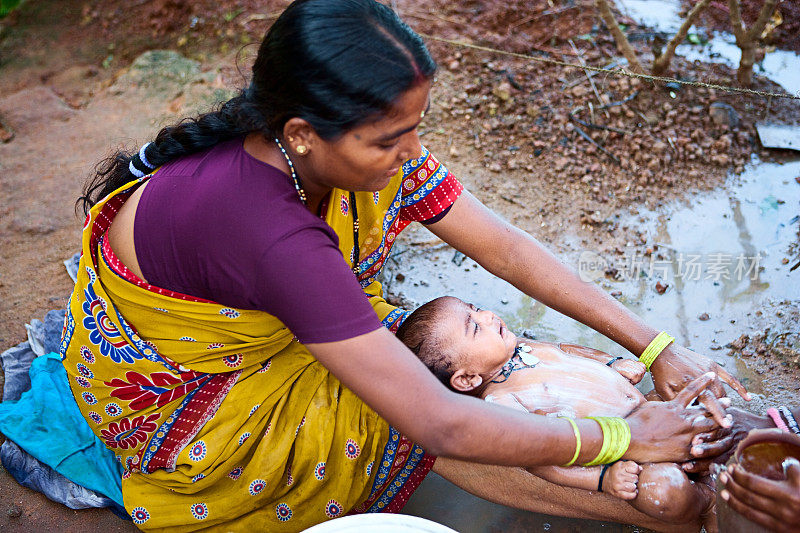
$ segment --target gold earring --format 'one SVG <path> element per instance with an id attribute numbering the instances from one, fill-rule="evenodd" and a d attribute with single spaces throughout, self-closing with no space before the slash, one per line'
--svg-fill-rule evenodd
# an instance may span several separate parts
<path id="1" fill-rule="evenodd" d="M 304 145 L 298 145 L 296 148 L 296 152 L 301 155 L 305 154 L 307 151 L 307 147 Z"/>

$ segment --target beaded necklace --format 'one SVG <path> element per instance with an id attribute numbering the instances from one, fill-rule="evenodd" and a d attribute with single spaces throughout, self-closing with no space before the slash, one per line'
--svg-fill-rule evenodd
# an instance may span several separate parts
<path id="1" fill-rule="evenodd" d="M 507 363 L 505 363 L 501 370 L 500 375 L 503 379 L 496 379 L 491 381 L 491 383 L 502 383 L 508 380 L 513 371 L 525 368 L 534 368 L 539 362 L 539 358 L 531 354 L 531 348 L 524 343 L 520 343 L 520 345 L 516 347 L 514 353 Z"/>
<path id="2" fill-rule="evenodd" d="M 354 192 L 349 192 L 350 205 L 353 215 L 353 239 L 354 245 L 351 255 L 352 271 L 357 278 L 359 273 L 358 262 L 360 253 L 359 246 L 359 222 Z M 277 137 L 274 140 L 286 160 L 289 167 L 294 186 L 302 203 L 307 206 L 306 193 L 302 187 L 292 162 L 288 154 Z"/>

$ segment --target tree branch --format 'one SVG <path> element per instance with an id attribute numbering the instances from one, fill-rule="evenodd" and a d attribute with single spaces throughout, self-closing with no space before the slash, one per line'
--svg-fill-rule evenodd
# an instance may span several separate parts
<path id="1" fill-rule="evenodd" d="M 742 21 L 739 0 L 728 0 L 729 12 L 732 29 L 738 43 L 741 39 L 743 42 L 746 37 L 746 33 L 744 25 Z"/>
<path id="2" fill-rule="evenodd" d="M 751 39 L 755 39 L 759 37 L 772 15 L 779 0 L 766 0 L 755 23 L 747 32 L 747 37 Z"/>
<path id="3" fill-rule="evenodd" d="M 654 58 L 652 72 L 657 75 L 663 73 L 668 67 L 677 47 L 686 37 L 697 16 L 710 4 L 711 0 L 701 0 L 690 10 L 677 33 L 672 38 L 668 43 L 663 53 L 659 57 Z"/>
<path id="4" fill-rule="evenodd" d="M 602 19 L 608 28 L 616 43 L 618 49 L 627 60 L 629 66 L 632 71 L 641 74 L 645 73 L 638 59 L 625 34 L 621 31 L 608 3 L 606 0 L 595 0 L 594 3 Z"/>

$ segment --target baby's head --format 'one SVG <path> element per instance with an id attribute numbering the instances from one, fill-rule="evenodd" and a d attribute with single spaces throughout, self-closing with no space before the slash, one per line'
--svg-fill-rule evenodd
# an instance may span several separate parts
<path id="1" fill-rule="evenodd" d="M 444 296 L 431 301 L 421 306 L 408 317 L 398 330 L 397 335 L 445 385 L 455 391 L 468 393 L 496 376 L 513 354 L 517 343 L 516 335 L 508 330 L 504 322 L 491 311 L 479 309 L 454 297 Z"/>

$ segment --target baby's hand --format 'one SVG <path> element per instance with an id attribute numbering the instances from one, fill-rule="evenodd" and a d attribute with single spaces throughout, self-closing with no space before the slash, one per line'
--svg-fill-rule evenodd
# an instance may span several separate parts
<path id="1" fill-rule="evenodd" d="M 630 359 L 621 359 L 614 362 L 611 366 L 611 368 L 617 371 L 621 375 L 630 381 L 634 385 L 638 384 L 643 378 L 646 371 L 646 366 L 638 360 Z"/>
<path id="2" fill-rule="evenodd" d="M 635 499 L 638 493 L 637 486 L 639 475 L 642 469 L 636 462 L 630 461 L 618 461 L 609 467 L 603 479 L 603 492 L 624 500 L 630 500 Z"/>

